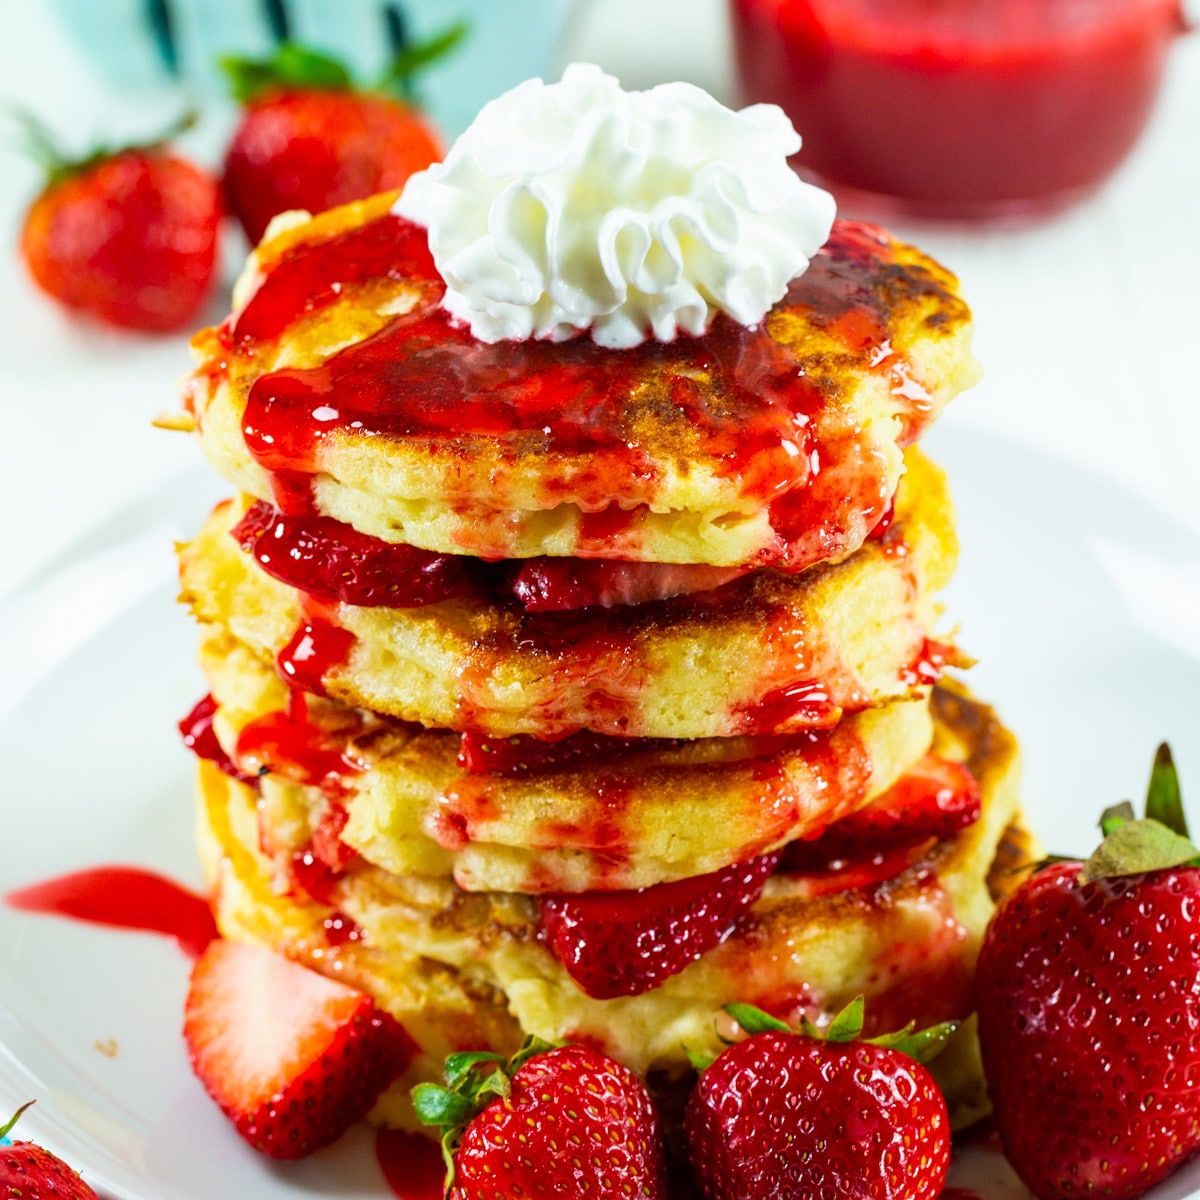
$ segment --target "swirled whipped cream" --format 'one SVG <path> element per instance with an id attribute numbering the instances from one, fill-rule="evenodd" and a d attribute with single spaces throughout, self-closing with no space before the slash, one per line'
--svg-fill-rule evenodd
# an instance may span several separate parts
<path id="1" fill-rule="evenodd" d="M 601 346 L 619 348 L 703 332 L 719 310 L 748 327 L 758 323 L 829 235 L 834 213 L 833 197 L 799 179 L 786 162 L 801 140 L 780 108 L 759 104 L 734 112 L 694 85 L 674 83 L 630 93 L 594 65 L 573 64 L 556 85 L 530 80 L 487 104 L 441 162 L 411 177 L 394 210 L 428 228 L 431 253 L 448 288 L 442 305 L 484 342 L 530 338 L 564 340 L 588 329 Z"/>

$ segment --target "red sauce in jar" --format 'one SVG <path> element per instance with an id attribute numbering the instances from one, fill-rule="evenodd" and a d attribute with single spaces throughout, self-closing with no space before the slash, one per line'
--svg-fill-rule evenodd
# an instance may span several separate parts
<path id="1" fill-rule="evenodd" d="M 1152 109 L 1170 40 L 1184 25 L 1177 0 L 837 0 L 731 0 L 738 71 L 746 100 L 777 102 L 787 111 L 804 139 L 799 163 L 833 188 L 852 210 L 860 192 L 897 199 L 901 210 L 934 217 L 966 218 L 1053 210 L 1088 192 L 1114 171 L 1136 142 Z"/>

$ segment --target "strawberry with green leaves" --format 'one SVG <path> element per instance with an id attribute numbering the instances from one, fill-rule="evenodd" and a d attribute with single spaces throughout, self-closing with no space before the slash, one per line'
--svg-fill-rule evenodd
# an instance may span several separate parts
<path id="1" fill-rule="evenodd" d="M 447 1195 L 455 1200 L 499 1200 L 511 1197 L 577 1198 L 609 1196 L 623 1200 L 666 1200 L 665 1165 L 658 1116 L 644 1084 L 628 1069 L 594 1049 L 578 1045 L 553 1045 L 531 1037 L 510 1060 L 486 1051 L 452 1054 L 445 1066 L 446 1087 L 423 1083 L 413 1090 L 414 1106 L 423 1123 L 440 1128 L 448 1166 Z"/>
<path id="2" fill-rule="evenodd" d="M 163 333 L 193 324 L 210 293 L 216 267 L 221 204 L 217 183 L 208 173 L 170 150 L 165 142 L 191 121 L 187 118 L 168 134 L 149 143 L 121 148 L 103 148 L 76 159 L 65 152 L 52 133 L 31 116 L 21 118 L 30 152 L 46 170 L 46 184 L 25 215 L 19 250 L 34 281 L 42 291 L 69 310 L 121 328 Z"/>
<path id="3" fill-rule="evenodd" d="M 72 1168 L 52 1153 L 29 1141 L 13 1140 L 10 1145 L 4 1142 L 21 1116 L 32 1105 L 31 1101 L 21 1107 L 7 1123 L 0 1127 L 0 1198 L 18 1200 L 97 1200 L 96 1194 Z"/>
<path id="4" fill-rule="evenodd" d="M 339 60 L 291 42 L 282 43 L 269 61 L 227 58 L 222 62 L 245 109 L 225 155 L 222 185 L 228 208 L 241 223 L 250 241 L 257 244 L 274 215 L 299 208 L 314 213 L 383 191 L 400 188 L 411 174 L 442 158 L 442 138 L 412 102 L 412 77 L 418 70 L 450 51 L 463 35 L 463 27 L 455 27 L 421 44 L 404 48 L 376 88 L 359 87 Z"/>
<path id="5" fill-rule="evenodd" d="M 868 1200 L 934 1200 L 942 1192 L 950 1157 L 950 1129 L 946 1102 L 923 1063 L 939 1051 L 956 1027 L 948 1023 L 917 1034 L 910 1028 L 885 1036 L 862 1041 L 864 1006 L 861 997 L 840 1013 L 823 1033 L 804 1020 L 800 1032 L 748 1005 L 729 1005 L 726 1010 L 750 1036 L 726 1049 L 703 1072 L 689 1100 L 684 1124 L 695 1183 L 705 1200 Z"/>
<path id="6" fill-rule="evenodd" d="M 1200 853 L 1188 838 L 1176 772 L 1167 746 L 1161 746 L 1154 762 L 1144 819 L 1137 819 L 1129 803 L 1106 811 L 1101 821 L 1104 841 L 1087 862 L 1057 861 L 1033 875 L 1002 904 L 988 927 L 976 970 L 980 1041 L 989 1088 L 1005 1152 L 1022 1179 L 1043 1200 L 1091 1195 L 1127 1200 L 1148 1190 L 1200 1149 Z"/>

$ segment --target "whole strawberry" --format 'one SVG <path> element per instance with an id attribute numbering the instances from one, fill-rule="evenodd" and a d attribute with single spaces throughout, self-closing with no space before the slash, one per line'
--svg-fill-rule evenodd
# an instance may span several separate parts
<path id="1" fill-rule="evenodd" d="M 162 142 L 119 149 L 102 149 L 82 159 L 70 160 L 40 124 L 26 117 L 31 149 L 47 169 L 47 185 L 26 213 L 19 249 L 37 286 L 64 306 L 118 327 L 151 332 L 167 332 L 193 323 L 210 293 L 216 265 L 221 205 L 218 186 L 209 174 L 168 149 Z"/>
<path id="2" fill-rule="evenodd" d="M 666 1200 L 665 1170 L 659 1119 L 644 1084 L 628 1069 L 594 1049 L 578 1045 L 554 1046 L 531 1038 L 510 1061 L 489 1053 L 453 1054 L 446 1062 L 446 1088 L 421 1084 L 413 1092 L 416 1111 L 425 1123 L 441 1127 L 449 1170 L 447 1195 L 454 1200 L 499 1200 L 510 1197 L 619 1197 L 624 1200 Z"/>
<path id="3" fill-rule="evenodd" d="M 1129 804 L 1107 811 L 1102 822 L 1106 840 L 1087 863 L 1060 862 L 1032 876 L 1001 906 L 986 932 L 977 972 L 980 1041 L 988 1084 L 1006 1154 L 1026 1184 L 1043 1200 L 1090 1195 L 1122 1200 L 1144 1193 L 1200 1149 L 1200 854 L 1187 838 L 1175 769 L 1165 745 L 1156 757 L 1144 820 L 1136 820 Z"/>
<path id="4" fill-rule="evenodd" d="M 73 1169 L 56 1156 L 31 1142 L 18 1140 L 9 1145 L 0 1144 L 0 1200 L 97 1200 L 96 1194 Z M 22 1114 L 33 1102 L 31 1101 L 20 1108 L 10 1121 L 0 1128 L 0 1139 L 6 1138 Z"/>
<path id="5" fill-rule="evenodd" d="M 799 1033 L 748 1005 L 730 1005 L 727 1010 L 751 1036 L 727 1048 L 704 1070 L 690 1098 L 684 1122 L 689 1154 L 698 1191 L 707 1200 L 851 1200 L 934 1200 L 942 1192 L 950 1156 L 950 1129 L 946 1103 L 928 1071 L 910 1054 L 928 1057 L 943 1045 L 953 1027 L 943 1025 L 918 1035 L 909 1031 L 861 1042 L 863 1006 L 860 998 L 839 1015 L 823 1035 L 806 1023 Z"/>
<path id="6" fill-rule="evenodd" d="M 425 44 L 404 51 L 377 89 L 359 88 L 338 60 L 292 43 L 283 43 L 271 60 L 263 62 L 234 58 L 223 60 L 236 96 L 246 107 L 226 153 L 222 185 L 228 208 L 237 217 L 251 243 L 258 243 L 274 215 L 299 208 L 314 213 L 380 192 L 401 187 L 411 174 L 438 160 L 444 151 L 440 136 L 413 104 L 384 90 L 394 85 L 407 90 L 413 71 L 449 50 L 462 34 L 456 28 Z"/>

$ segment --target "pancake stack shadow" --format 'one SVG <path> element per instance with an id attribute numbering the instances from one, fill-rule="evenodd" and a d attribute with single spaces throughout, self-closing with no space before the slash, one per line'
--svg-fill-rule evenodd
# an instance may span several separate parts
<path id="1" fill-rule="evenodd" d="M 826 1019 L 863 994 L 869 1032 L 970 1016 L 973 959 L 1003 874 L 991 869 L 1000 844 L 1017 857 L 1016 745 L 991 712 L 941 673 L 965 662 L 937 605 L 958 550 L 945 477 L 914 445 L 948 400 L 974 380 L 969 313 L 947 271 L 873 227 L 844 223 L 761 326 L 746 331 L 721 317 L 705 337 L 607 352 L 585 338 L 563 343 L 477 343 L 439 312 L 440 285 L 418 228 L 391 214 L 387 195 L 284 228 L 259 247 L 227 322 L 195 338 L 199 364 L 183 391 L 205 454 L 238 491 L 180 551 L 183 597 L 201 626 L 200 659 L 212 691 L 182 725 L 199 759 L 199 842 L 222 934 L 263 944 L 369 992 L 403 1024 L 421 1051 L 375 1112 L 379 1121 L 413 1127 L 407 1092 L 461 1048 L 513 1051 L 525 1033 L 597 1045 L 658 1082 L 686 1077 L 692 1056 L 714 1055 L 734 1029 L 722 1006 L 751 1002 L 788 1021 Z M 969 1024 L 933 1068 L 961 1122 L 984 1103 Z"/>

